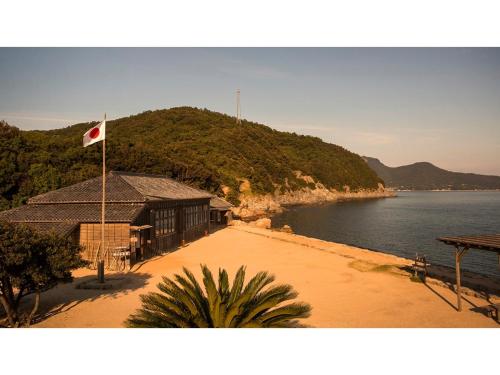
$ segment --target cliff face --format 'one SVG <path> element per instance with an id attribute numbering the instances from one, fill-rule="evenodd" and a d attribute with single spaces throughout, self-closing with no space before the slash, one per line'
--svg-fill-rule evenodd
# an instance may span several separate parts
<path id="1" fill-rule="evenodd" d="M 245 180 L 240 187 L 240 206 L 233 208 L 233 213 L 243 219 L 248 219 L 258 217 L 267 216 L 274 213 L 282 212 L 287 205 L 302 205 L 332 202 L 349 199 L 361 199 L 378 198 L 395 197 L 394 191 L 386 188 L 380 183 L 377 189 L 362 189 L 355 191 L 350 191 L 350 186 L 344 186 L 344 191 L 338 191 L 334 189 L 329 189 L 319 182 L 315 182 L 312 177 L 303 175 L 300 171 L 296 171 L 296 176 L 308 182 L 309 186 L 303 188 L 299 190 L 280 192 L 279 186 L 274 193 L 262 195 L 252 194 L 250 184 Z"/>

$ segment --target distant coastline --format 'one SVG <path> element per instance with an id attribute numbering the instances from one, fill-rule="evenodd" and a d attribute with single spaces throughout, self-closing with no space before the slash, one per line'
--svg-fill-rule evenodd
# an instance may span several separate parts
<path id="1" fill-rule="evenodd" d="M 431 189 L 404 189 L 390 188 L 392 189 L 396 192 L 500 192 L 500 189 Z"/>
<path id="2" fill-rule="evenodd" d="M 428 162 L 419 162 L 408 165 L 396 167 L 390 167 L 384 164 L 378 159 L 364 156 L 363 158 L 367 164 L 385 183 L 388 186 L 406 191 L 418 190 L 419 191 L 442 191 L 449 191 L 453 190 L 462 191 L 500 191 L 500 176 L 488 175 L 484 175 L 473 173 L 453 172 L 438 167 Z"/>

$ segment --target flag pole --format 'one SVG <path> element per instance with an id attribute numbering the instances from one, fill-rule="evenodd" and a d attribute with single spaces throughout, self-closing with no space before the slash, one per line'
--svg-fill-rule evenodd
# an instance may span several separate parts
<path id="1" fill-rule="evenodd" d="M 105 243 L 105 195 L 106 187 L 105 174 L 106 170 L 105 163 L 106 139 L 104 138 L 102 142 L 102 155 L 103 153 L 102 162 L 102 200 L 101 223 L 101 249 L 98 267 L 98 281 L 103 284 L 105 280 L 104 275 L 104 265 Z M 104 123 L 106 120 L 106 112 L 104 115 Z"/>

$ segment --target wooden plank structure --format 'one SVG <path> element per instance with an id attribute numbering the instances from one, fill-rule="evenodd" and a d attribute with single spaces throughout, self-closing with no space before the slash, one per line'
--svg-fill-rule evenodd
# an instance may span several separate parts
<path id="1" fill-rule="evenodd" d="M 463 256 L 471 249 L 477 249 L 495 252 L 498 254 L 499 265 L 500 267 L 500 234 L 484 234 L 482 235 L 447 237 L 439 237 L 438 240 L 448 245 L 451 245 L 455 247 L 456 282 L 457 294 L 457 307 L 458 311 L 462 311 L 461 298 L 461 293 L 460 266 Z"/>

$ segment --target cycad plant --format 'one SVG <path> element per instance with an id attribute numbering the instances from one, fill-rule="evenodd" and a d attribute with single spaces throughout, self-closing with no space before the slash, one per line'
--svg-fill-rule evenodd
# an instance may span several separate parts
<path id="1" fill-rule="evenodd" d="M 163 282 L 159 283 L 158 287 L 161 293 L 153 292 L 141 296 L 142 308 L 128 318 L 126 322 L 126 326 L 150 328 L 213 327 L 255 327 L 302 327 L 298 319 L 307 318 L 310 314 L 311 308 L 309 304 L 296 302 L 284 303 L 296 298 L 298 294 L 291 285 L 270 285 L 276 279 L 267 272 L 259 272 L 244 286 L 245 267 L 241 266 L 237 272 L 232 285 L 230 287 L 227 271 L 219 268 L 219 276 L 217 285 L 208 267 L 202 264 L 204 291 L 192 273 L 187 269 L 183 267 L 184 275 L 175 275 L 173 280 L 163 276 Z"/>

